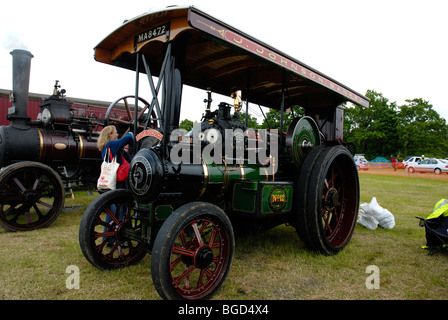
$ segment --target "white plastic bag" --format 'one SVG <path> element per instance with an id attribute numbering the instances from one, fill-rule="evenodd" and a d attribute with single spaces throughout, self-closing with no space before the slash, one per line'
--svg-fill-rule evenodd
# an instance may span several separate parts
<path id="1" fill-rule="evenodd" d="M 386 209 L 384 209 L 382 218 L 383 219 L 379 220 L 379 226 L 383 228 L 390 229 L 394 228 L 395 224 L 395 220 L 394 217 L 390 211 Z"/>
<path id="2" fill-rule="evenodd" d="M 360 209 L 359 212 L 360 217 L 358 221 L 358 223 L 359 223 L 366 228 L 371 230 L 375 230 L 378 226 L 378 221 L 374 218 L 366 214 L 363 209 Z"/>
<path id="3" fill-rule="evenodd" d="M 100 190 L 112 190 L 116 189 L 117 175 L 117 171 L 120 164 L 116 161 L 116 157 L 113 158 L 111 162 L 106 162 L 105 160 L 107 156 L 107 151 L 106 153 L 101 166 L 101 173 L 99 178 L 97 182 L 97 189 Z M 111 158 L 111 153 L 109 148 L 108 150 L 109 154 L 109 158 Z"/>
<path id="4" fill-rule="evenodd" d="M 392 229 L 395 225 L 395 220 L 393 214 L 388 210 L 381 207 L 377 202 L 376 197 L 373 197 L 370 203 L 364 203 L 360 205 L 360 214 L 361 216 L 358 222 L 362 225 L 372 230 L 376 229 L 375 224 L 380 227 L 388 229 Z"/>

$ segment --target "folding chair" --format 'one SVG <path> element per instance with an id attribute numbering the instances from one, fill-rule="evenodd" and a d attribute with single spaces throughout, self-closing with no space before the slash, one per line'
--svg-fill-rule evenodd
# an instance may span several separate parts
<path id="1" fill-rule="evenodd" d="M 435 206 L 433 211 L 426 219 L 418 217 L 415 217 L 421 220 L 419 224 L 421 227 L 425 227 L 427 245 L 423 248 L 429 248 L 428 254 L 431 255 L 444 249 L 448 249 L 448 199 L 441 199 Z"/>

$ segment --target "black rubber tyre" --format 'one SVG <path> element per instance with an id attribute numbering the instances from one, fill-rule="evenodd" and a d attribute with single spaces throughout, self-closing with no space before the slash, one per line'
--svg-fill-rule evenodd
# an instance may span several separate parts
<path id="1" fill-rule="evenodd" d="M 116 189 L 104 193 L 97 197 L 87 208 L 81 220 L 79 231 L 79 242 L 82 252 L 87 260 L 96 267 L 102 269 L 115 269 L 138 263 L 146 255 L 147 251 L 146 245 L 141 241 L 134 240 L 141 235 L 142 226 L 140 221 L 133 218 L 133 198 L 130 191 L 122 189 Z"/>
<path id="2" fill-rule="evenodd" d="M 336 254 L 346 246 L 352 237 L 358 213 L 359 203 L 359 183 L 357 170 L 351 155 L 345 147 L 341 146 L 316 147 L 306 159 L 300 173 L 297 200 L 297 205 L 295 214 L 297 231 L 300 237 L 309 249 L 328 255 Z"/>
<path id="3" fill-rule="evenodd" d="M 171 300 L 180 299 L 209 299 L 220 289 L 229 272 L 233 257 L 235 244 L 232 225 L 226 214 L 218 207 L 209 203 L 193 202 L 182 206 L 173 212 L 163 224 L 154 243 L 151 260 L 151 270 L 153 282 L 157 291 L 162 298 Z"/>
<path id="4" fill-rule="evenodd" d="M 28 161 L 24 161 L 18 163 L 12 164 L 4 168 L 0 171 L 0 225 L 9 231 L 29 231 L 50 226 L 57 219 L 63 208 L 65 200 L 65 192 L 62 181 L 57 173 L 50 167 L 41 163 Z"/>
<path id="5" fill-rule="evenodd" d="M 300 174 L 298 180 L 294 201 L 295 202 L 294 207 L 293 223 L 300 238 L 305 244 L 309 249 L 312 245 L 311 235 L 309 234 L 310 230 L 308 226 L 309 222 L 308 223 L 309 217 L 307 213 L 307 197 L 309 186 L 308 182 L 312 173 L 315 163 L 320 154 L 324 151 L 325 147 L 322 145 L 317 147 L 312 149 L 312 150 L 305 159 L 301 169 Z"/>

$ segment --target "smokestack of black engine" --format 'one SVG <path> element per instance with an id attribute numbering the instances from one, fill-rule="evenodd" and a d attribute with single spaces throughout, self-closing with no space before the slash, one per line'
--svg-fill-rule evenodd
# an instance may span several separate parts
<path id="1" fill-rule="evenodd" d="M 29 128 L 29 123 L 30 119 L 27 115 L 27 110 L 29 87 L 31 60 L 34 57 L 31 53 L 25 50 L 20 50 L 16 49 L 11 52 L 13 59 L 13 88 L 12 86 L 13 94 L 13 106 L 8 111 L 7 119 L 11 121 L 11 126 L 20 129 L 25 129 Z"/>

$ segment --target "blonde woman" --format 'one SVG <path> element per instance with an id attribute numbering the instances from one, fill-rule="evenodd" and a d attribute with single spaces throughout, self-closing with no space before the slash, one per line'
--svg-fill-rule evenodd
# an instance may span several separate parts
<path id="1" fill-rule="evenodd" d="M 98 139 L 97 144 L 98 148 L 102 153 L 102 159 L 106 159 L 107 162 L 110 162 L 117 154 L 117 162 L 121 164 L 122 160 L 121 155 L 130 163 L 131 161 L 129 154 L 125 151 L 124 152 L 124 147 L 129 144 L 132 145 L 135 139 L 133 133 L 129 132 L 125 135 L 122 138 L 118 139 L 118 133 L 115 126 L 110 125 L 103 128 Z M 126 181 L 121 182 L 117 181 L 117 188 L 127 188 Z M 111 157 L 108 156 L 111 154 Z"/>

